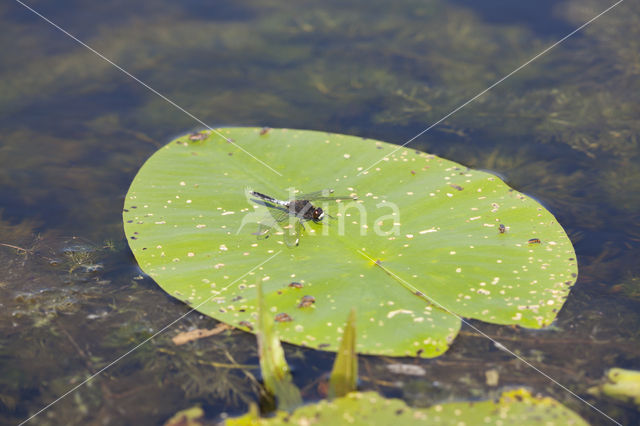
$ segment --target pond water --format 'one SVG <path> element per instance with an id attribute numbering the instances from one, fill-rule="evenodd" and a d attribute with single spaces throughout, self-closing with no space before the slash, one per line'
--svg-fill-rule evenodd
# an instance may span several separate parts
<path id="1" fill-rule="evenodd" d="M 34 424 L 158 424 L 183 409 L 200 403 L 211 422 L 244 412 L 259 394 L 250 374 L 260 378 L 254 336 L 238 330 L 177 347 L 170 338 L 191 328 L 213 328 L 217 321 L 192 313 L 73 392 L 67 392 L 189 310 L 141 273 L 124 239 L 121 215 L 125 192 L 138 169 L 153 152 L 177 135 L 203 128 L 199 123 L 16 2 L 2 2 L 0 49 L 0 423 L 18 424 L 59 398 L 65 396 L 30 422 Z M 528 5 L 501 0 L 485 1 L 324 1 L 248 0 L 210 4 L 194 1 L 31 2 L 27 4 L 210 126 L 262 126 L 315 129 L 363 136 L 402 144 L 614 3 L 597 0 L 542 1 Z M 513 187 L 539 200 L 562 223 L 574 244 L 580 265 L 580 277 L 552 328 L 536 330 L 472 323 L 623 424 L 640 422 L 640 415 L 632 406 L 587 394 L 609 367 L 640 369 L 640 191 L 640 54 L 640 5 L 628 0 L 412 142 L 410 146 L 472 167 L 498 173 Z M 595 425 L 610 421 L 466 326 L 445 355 L 431 360 L 361 357 L 360 386 L 423 408 L 438 402 L 492 398 L 509 386 L 523 386 L 561 401 Z M 323 375 L 331 369 L 333 354 L 286 346 L 286 353 L 307 402 L 323 397 Z M 424 367 L 424 378 L 392 373 L 387 365 L 399 361 Z M 486 371 L 499 372 L 499 386 L 487 384 Z"/>

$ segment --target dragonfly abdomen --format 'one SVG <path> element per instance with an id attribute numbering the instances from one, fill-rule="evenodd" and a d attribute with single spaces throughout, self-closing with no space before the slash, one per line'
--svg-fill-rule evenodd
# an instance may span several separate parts
<path id="1" fill-rule="evenodd" d="M 269 196 L 258 192 L 252 191 L 251 190 L 250 194 L 257 197 L 270 202 L 274 204 L 281 205 L 286 207 L 290 203 L 282 201 Z"/>

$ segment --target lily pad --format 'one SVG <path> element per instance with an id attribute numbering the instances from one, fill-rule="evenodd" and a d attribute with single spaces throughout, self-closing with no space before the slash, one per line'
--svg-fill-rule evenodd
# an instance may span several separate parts
<path id="1" fill-rule="evenodd" d="M 445 351 L 459 330 L 462 316 L 494 323 L 539 328 L 551 324 L 577 277 L 577 265 L 571 241 L 551 213 L 533 199 L 509 187 L 497 177 L 420 151 L 357 137 L 313 131 L 281 129 L 229 128 L 220 130 L 229 141 L 215 133 L 203 132 L 178 138 L 157 151 L 141 168 L 127 194 L 123 214 L 125 233 L 138 263 L 165 291 L 207 315 L 250 331 L 257 319 L 256 282 L 260 279 L 271 314 L 279 317 L 278 334 L 286 342 L 335 352 L 339 346 L 346 313 L 357 306 L 357 352 L 367 354 L 436 356 Z M 275 229 L 267 239 L 254 235 L 269 208 L 250 195 L 248 188 L 285 200 L 297 190 L 305 193 L 331 188 L 336 195 L 358 197 L 355 201 L 318 203 L 328 213 L 321 223 L 305 222 L 299 245 L 290 249 Z M 301 304 L 303 296 L 311 296 L 316 303 Z"/>
<path id="2" fill-rule="evenodd" d="M 603 394 L 612 398 L 627 402 L 631 402 L 640 408 L 640 371 L 617 368 L 611 368 L 606 374 L 602 384 L 589 388 L 588 392 L 594 395 L 599 395 Z"/>
<path id="3" fill-rule="evenodd" d="M 255 414 L 250 414 L 234 419 L 227 420 L 226 425 L 301 425 L 305 424 L 324 425 L 389 425 L 393 424 L 410 425 L 416 424 L 445 425 L 500 424 L 536 425 L 545 424 L 570 425 L 589 425 L 579 415 L 549 397 L 535 397 L 522 388 L 503 393 L 498 401 L 462 402 L 441 404 L 425 409 L 415 409 L 407 406 L 402 400 L 385 398 L 375 392 L 353 393 L 332 401 L 325 400 L 300 408 L 290 415 L 281 411 L 271 418 L 257 418 Z"/>

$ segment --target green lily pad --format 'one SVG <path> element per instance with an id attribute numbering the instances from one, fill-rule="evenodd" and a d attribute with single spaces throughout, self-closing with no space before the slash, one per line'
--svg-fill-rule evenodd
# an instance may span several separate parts
<path id="1" fill-rule="evenodd" d="M 603 394 L 612 398 L 627 402 L 633 402 L 636 406 L 640 407 L 640 371 L 617 368 L 611 368 L 606 374 L 602 383 L 597 386 L 589 388 L 588 392 L 594 395 L 599 395 Z"/>
<path id="2" fill-rule="evenodd" d="M 367 354 L 436 356 L 445 351 L 459 330 L 462 317 L 535 328 L 545 327 L 554 320 L 578 274 L 572 242 L 552 215 L 533 199 L 514 190 L 492 174 L 476 171 L 432 155 L 378 141 L 322 132 L 282 129 L 230 128 L 219 130 L 234 143 L 210 132 L 183 136 L 161 148 L 142 167 L 127 193 L 123 214 L 125 233 L 138 263 L 164 290 L 205 314 L 250 331 L 257 318 L 256 282 L 261 279 L 267 305 L 275 318 L 279 313 L 278 333 L 285 342 L 326 350 L 337 351 L 347 311 L 357 306 L 357 352 Z M 357 201 L 323 201 L 318 204 L 329 214 L 321 223 L 306 222 L 297 247 L 288 248 L 285 236 L 274 230 L 266 240 L 255 236 L 259 222 L 270 209 L 251 196 L 247 188 L 282 199 L 290 197 L 289 188 L 309 192 L 332 188 L 335 195 L 358 197 Z M 313 296 L 315 303 L 301 304 L 302 296 Z M 245 152 L 249 152 L 281 174 L 270 170 Z"/>
<path id="3" fill-rule="evenodd" d="M 305 424 L 324 425 L 389 425 L 393 424 L 406 425 L 420 424 L 439 425 L 516 424 L 523 426 L 545 424 L 564 425 L 589 425 L 579 415 L 549 397 L 535 397 L 522 388 L 503 393 L 498 401 L 462 402 L 440 404 L 426 409 L 415 409 L 407 406 L 401 399 L 387 399 L 374 392 L 354 393 L 332 401 L 325 400 L 300 408 L 290 415 L 281 411 L 271 418 L 257 418 L 255 413 L 227 420 L 226 425 L 301 425 Z"/>

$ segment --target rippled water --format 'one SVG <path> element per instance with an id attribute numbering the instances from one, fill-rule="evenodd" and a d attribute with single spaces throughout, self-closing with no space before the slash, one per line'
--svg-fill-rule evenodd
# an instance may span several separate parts
<path id="1" fill-rule="evenodd" d="M 7 424 L 20 423 L 189 310 L 167 295 L 139 270 L 125 243 L 120 214 L 128 184 L 147 157 L 175 136 L 203 126 L 14 1 L 0 4 L 0 131 L 0 419 Z M 198 2 L 33 2 L 27 4 L 211 126 L 263 126 L 316 129 L 364 136 L 402 144 L 612 4 L 595 0 L 547 1 L 528 6 L 506 1 L 366 1 L 290 2 L 267 0 L 209 4 Z M 510 185 L 540 200 L 562 223 L 574 243 L 580 261 L 580 277 L 553 327 L 542 332 L 474 323 L 620 422 L 630 424 L 640 419 L 633 407 L 585 393 L 611 366 L 640 369 L 640 268 L 636 260 L 640 243 L 640 102 L 636 94 L 640 92 L 640 6 L 628 0 L 414 141 L 410 146 L 504 176 Z M 200 403 L 213 422 L 226 413 L 241 414 L 259 395 L 249 373 L 259 378 L 254 336 L 236 330 L 184 346 L 174 346 L 170 337 L 189 328 L 212 328 L 216 321 L 193 313 L 36 417 L 33 424 L 162 423 L 178 410 Z M 404 360 L 426 368 L 426 378 L 390 373 L 388 358 L 361 358 L 361 385 L 420 407 L 451 400 L 492 398 L 507 386 L 523 386 L 560 400 L 594 424 L 607 424 L 607 419 L 472 331 L 463 329 L 449 352 L 434 360 Z M 288 346 L 287 353 L 306 401 L 323 395 L 322 375 L 331 369 L 332 355 Z M 499 387 L 486 384 L 486 370 L 499 371 Z"/>

